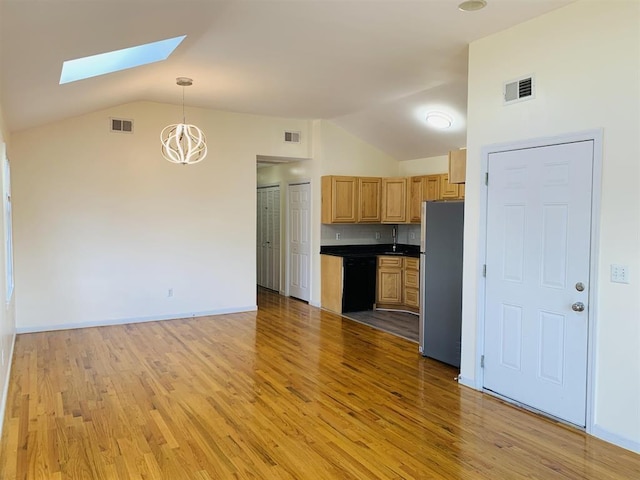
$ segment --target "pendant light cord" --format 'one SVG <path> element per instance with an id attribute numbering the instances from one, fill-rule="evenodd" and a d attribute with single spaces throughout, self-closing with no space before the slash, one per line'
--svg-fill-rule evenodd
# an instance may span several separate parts
<path id="1" fill-rule="evenodd" d="M 185 115 L 185 88 L 186 87 L 182 86 L 183 91 L 182 94 L 182 101 L 183 119 L 183 124 L 186 124 Z"/>

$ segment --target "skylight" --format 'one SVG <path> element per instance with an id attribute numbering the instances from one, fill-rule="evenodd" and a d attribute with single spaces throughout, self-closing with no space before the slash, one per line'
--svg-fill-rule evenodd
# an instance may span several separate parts
<path id="1" fill-rule="evenodd" d="M 90 56 L 63 62 L 63 65 L 59 84 L 63 84 L 85 79 L 165 60 L 187 36 L 181 36 L 137 46 Z"/>

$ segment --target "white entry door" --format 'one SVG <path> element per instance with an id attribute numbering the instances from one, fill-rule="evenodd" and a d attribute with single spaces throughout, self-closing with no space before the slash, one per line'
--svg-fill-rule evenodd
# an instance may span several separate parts
<path id="1" fill-rule="evenodd" d="M 289 239 L 289 295 L 309 302 L 310 296 L 310 223 L 310 183 L 289 185 L 289 216 L 290 220 Z"/>
<path id="2" fill-rule="evenodd" d="M 594 141 L 568 143 L 489 154 L 488 174 L 486 296 L 484 362 L 484 387 L 520 403 L 580 426 L 586 425 L 587 346 L 593 156 Z"/>

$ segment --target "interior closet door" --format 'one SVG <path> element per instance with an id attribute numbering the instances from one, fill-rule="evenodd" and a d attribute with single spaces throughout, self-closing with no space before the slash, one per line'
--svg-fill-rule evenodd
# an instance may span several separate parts
<path id="1" fill-rule="evenodd" d="M 258 187 L 257 199 L 257 282 L 259 286 L 279 291 L 280 285 L 280 187 Z"/>

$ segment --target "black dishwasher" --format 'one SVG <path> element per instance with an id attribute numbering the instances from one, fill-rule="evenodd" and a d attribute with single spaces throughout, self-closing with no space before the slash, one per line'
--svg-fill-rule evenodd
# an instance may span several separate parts
<path id="1" fill-rule="evenodd" d="M 375 302 L 376 280 L 376 256 L 348 256 L 343 258 L 343 278 L 344 282 L 343 287 L 342 313 L 358 311 L 372 310 Z"/>

